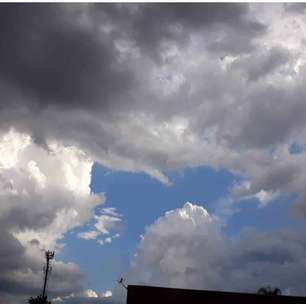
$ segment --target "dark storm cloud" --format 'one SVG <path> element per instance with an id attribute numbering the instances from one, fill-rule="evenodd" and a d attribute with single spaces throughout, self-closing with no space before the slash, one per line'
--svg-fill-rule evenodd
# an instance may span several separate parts
<path id="1" fill-rule="evenodd" d="M 296 129 L 305 127 L 305 71 L 294 72 L 282 69 L 297 55 L 273 44 L 265 35 L 276 20 L 269 20 L 270 25 L 264 25 L 248 4 L 207 4 L 200 4 L 19 4 L 0 4 L 0 131 L 13 127 L 31 135 L 34 141 L 47 149 L 49 140 L 78 147 L 93 159 L 115 170 L 142 171 L 166 183 L 162 170 L 190 167 L 200 165 L 222 166 L 239 171 L 247 172 L 253 183 L 251 190 L 277 190 L 281 186 L 287 191 L 301 191 L 305 186 L 301 162 L 281 161 L 284 165 L 266 160 L 266 147 L 285 142 Z M 38 278 L 40 283 L 42 261 L 27 261 L 23 248 L 10 231 L 23 231 L 29 227 L 38 231 L 43 227 L 52 223 L 58 211 L 69 201 L 67 196 L 55 189 L 47 196 L 46 205 L 38 204 L 40 197 L 13 196 L 1 199 L 0 227 L 6 231 L 1 240 L 4 249 L 0 248 L 1 285 L 6 292 L 35 295 L 41 286 L 31 279 Z M 73 291 L 79 292 L 82 276 L 78 269 L 57 263 L 53 274 L 58 285 L 50 285 L 52 295 L 64 296 Z M 248 270 L 248 260 L 272 260 L 271 249 L 267 244 L 260 252 L 242 247 L 239 258 Z M 276 264 L 292 257 L 281 247 Z M 34 270 L 26 280 L 17 276 L 24 271 L 24 266 Z M 64 299 L 68 304 L 90 300 L 78 297 Z M 240 271 L 244 282 L 251 282 L 253 277 Z M 0 177 L 0 182 L 6 190 L 14 187 Z M 24 262 L 22 266 L 11 261 L 9 255 Z M 40 246 L 35 240 L 29 240 L 30 248 Z M 177 53 L 164 56 L 173 46 Z M 296 73 L 295 77 L 287 82 L 287 76 Z M 262 157 L 251 156 L 260 150 Z M 297 263 L 294 267 L 303 269 Z M 94 303 L 101 299 L 91 299 Z M 10 275 L 15 268 L 16 274 Z M 277 268 L 273 277 L 277 277 Z"/>
<path id="2" fill-rule="evenodd" d="M 127 7 L 123 5 L 105 6 L 98 5 L 95 7 L 102 10 L 102 15 L 110 18 L 114 18 L 116 23 L 121 25 L 115 35 L 125 35 L 135 41 L 136 45 L 142 49 L 146 54 L 150 54 L 153 58 L 158 59 L 160 55 L 162 42 L 171 42 L 177 44 L 183 44 L 188 42 L 193 32 L 201 32 L 204 40 L 208 34 L 207 31 L 219 27 L 226 35 L 220 40 L 216 40 L 211 43 L 210 48 L 213 52 L 217 49 L 221 51 L 239 53 L 249 50 L 252 38 L 263 34 L 266 29 L 265 25 L 253 19 L 248 17 L 249 9 L 247 4 L 216 3 L 194 4 L 190 5 L 186 3 L 178 3 L 174 4 L 139 4 Z"/>
<path id="3" fill-rule="evenodd" d="M 224 4 L 199 4 L 195 5 L 175 4 L 122 5 L 117 4 L 78 5 L 72 6 L 61 4 L 46 4 L 42 5 L 32 4 L 2 4 L 0 8 L 0 29 L 1 33 L 0 50 L 0 80 L 2 85 L 9 86 L 20 91 L 23 96 L 28 96 L 31 100 L 30 107 L 34 110 L 49 105 L 61 106 L 65 108 L 80 107 L 91 107 L 103 109 L 105 105 L 114 106 L 117 99 L 133 87 L 133 75 L 124 64 L 118 62 L 119 52 L 115 45 L 115 39 L 129 39 L 139 48 L 155 57 L 159 56 L 161 41 L 171 41 L 177 44 L 190 38 L 190 31 L 206 31 L 214 26 L 234 29 L 240 37 L 249 43 L 250 37 L 263 33 L 265 26 L 246 17 L 248 10 L 248 5 Z M 109 32 L 100 30 L 112 24 Z M 89 25 L 83 20 L 85 17 L 90 19 Z"/>
<path id="4" fill-rule="evenodd" d="M 83 107 L 90 106 L 94 103 L 102 105 L 109 102 L 110 96 L 114 97 L 119 92 L 124 90 L 131 81 L 131 76 L 125 71 L 119 71 L 120 67 L 116 65 L 116 51 L 113 46 L 113 42 L 107 36 L 97 37 L 96 33 L 79 24 L 78 16 L 70 8 L 63 4 L 56 5 L 52 4 L 39 5 L 35 4 L 1 4 L 0 9 L 0 28 L 1 32 L 0 51 L 0 79 L 5 83 L 21 90 L 22 94 L 31 96 L 40 106 L 54 104 L 69 108 L 81 106 Z"/>
<path id="5" fill-rule="evenodd" d="M 24 249 L 17 239 L 12 236 L 11 234 L 4 230 L 1 230 L 0 239 L 0 268 L 2 273 L 7 270 L 11 271 L 20 267 L 21 267 L 24 262 L 24 258 L 23 257 L 24 253 Z M 2 284 L 0 284 L 0 289 L 2 286 Z M 2 291 L 4 290 L 6 289 L 2 289 Z"/>
<path id="6" fill-rule="evenodd" d="M 12 274 L 15 272 L 22 271 L 26 271 L 26 269 L 29 264 L 26 258 L 25 253 L 25 249 L 20 243 L 13 235 L 6 231 L 2 229 L 0 237 L 0 267 L 1 271 L 0 276 L 0 295 L 2 291 L 3 292 L 13 294 L 27 294 L 36 291 L 31 282 L 25 282 L 17 278 Z M 1 294 L 0 299 L 1 301 Z"/>
<path id="7" fill-rule="evenodd" d="M 306 112 L 306 107 L 304 101 L 305 93 L 302 87 L 275 87 L 272 83 L 259 88 L 249 97 L 251 101 L 248 114 L 245 118 L 244 126 L 239 133 L 238 137 L 234 141 L 234 143 L 243 143 L 252 147 L 256 147 L 265 148 L 281 142 L 289 138 L 297 127 L 301 127 L 306 124 L 304 119 Z"/>
<path id="8" fill-rule="evenodd" d="M 223 26 L 238 30 L 239 35 L 243 36 L 248 33 L 247 41 L 252 36 L 262 34 L 265 28 L 262 24 L 247 19 L 246 16 L 248 9 L 248 5 L 226 4 L 220 4 L 212 3 L 191 5 L 180 3 L 182 4 L 172 4 L 158 5 L 154 4 L 148 5 L 144 5 L 141 10 L 141 14 L 135 23 L 136 35 L 137 40 L 140 41 L 142 46 L 148 50 L 153 49 L 160 39 L 168 38 L 173 40 L 180 39 L 188 39 L 193 31 L 203 31 L 203 37 L 205 40 L 205 31 L 211 30 L 213 26 Z"/>
<path id="9" fill-rule="evenodd" d="M 269 232 L 263 233 L 250 228 L 243 231 L 236 240 L 234 244 L 233 256 L 234 256 L 232 267 L 239 270 L 233 272 L 237 277 L 241 276 L 242 282 L 234 285 L 237 289 L 244 280 L 248 290 L 256 290 L 258 286 L 270 285 L 277 286 L 285 293 L 289 293 L 296 295 L 304 296 L 305 292 L 304 288 L 305 282 L 305 278 L 303 274 L 305 267 L 303 259 L 305 254 L 306 246 L 306 242 L 305 235 L 290 231 Z"/>
<path id="10" fill-rule="evenodd" d="M 17 239 L 10 233 L 2 229 L 0 236 L 0 302 L 5 299 L 5 294 L 16 295 L 20 295 L 24 302 L 26 297 L 37 295 L 41 292 L 43 274 L 42 270 L 44 259 L 43 261 L 44 252 L 37 248 L 36 251 L 41 252 L 41 259 L 35 261 L 26 254 L 25 249 Z M 77 267 L 71 267 L 59 262 L 54 262 L 54 269 L 49 286 L 50 295 L 55 296 L 66 294 L 67 295 L 73 292 L 78 292 L 80 289 L 80 283 L 84 276 Z M 13 303 L 19 303 L 16 297 Z"/>
<path id="11" fill-rule="evenodd" d="M 291 13 L 304 14 L 306 9 L 306 3 L 286 3 L 284 4 L 285 10 L 286 12 Z"/>
<path id="12" fill-rule="evenodd" d="M 224 43 L 223 53 L 231 52 L 231 47 L 235 48 L 235 53 L 244 52 L 253 45 L 253 39 L 264 34 L 267 27 L 253 17 L 247 4 L 209 4 L 94 4 L 56 4 L 4 4 L 0 6 L 0 29 L 3 37 L 0 43 L 0 81 L 1 97 L 0 104 L 0 128 L 7 129 L 13 126 L 17 129 L 31 134 L 36 142 L 47 148 L 46 139 L 55 138 L 63 140 L 70 144 L 77 144 L 93 153 L 100 161 L 103 154 L 114 155 L 131 160 L 138 159 L 142 161 L 141 167 L 161 166 L 167 162 L 168 156 L 159 151 L 152 151 L 151 147 L 139 150 L 139 145 L 127 144 L 131 137 L 113 126 L 123 121 L 128 125 L 133 119 L 135 112 L 147 113 L 164 119 L 185 110 L 181 101 L 182 95 L 180 91 L 174 101 L 180 105 L 169 104 L 169 110 L 164 109 L 165 102 L 161 96 L 152 91 L 151 84 L 148 80 L 151 76 L 152 68 L 159 68 L 163 65 L 160 60 L 164 52 L 164 43 L 174 45 L 180 48 L 190 43 L 192 35 L 196 34 L 207 43 L 207 48 L 216 53 L 213 43 Z M 131 63 L 130 56 L 123 60 L 124 52 L 119 47 L 127 42 L 130 53 L 141 54 Z M 133 130 L 134 138 L 148 137 L 149 133 L 140 126 Z"/>

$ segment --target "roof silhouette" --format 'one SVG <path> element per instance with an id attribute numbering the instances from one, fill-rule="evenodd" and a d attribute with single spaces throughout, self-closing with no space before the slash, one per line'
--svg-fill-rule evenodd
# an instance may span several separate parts
<path id="1" fill-rule="evenodd" d="M 172 303 L 179 304 L 255 304 L 259 303 L 282 304 L 306 304 L 306 297 L 287 296 L 244 293 L 225 292 L 217 291 L 183 289 L 181 289 L 158 287 L 148 286 L 128 285 L 127 304 L 154 304 Z"/>

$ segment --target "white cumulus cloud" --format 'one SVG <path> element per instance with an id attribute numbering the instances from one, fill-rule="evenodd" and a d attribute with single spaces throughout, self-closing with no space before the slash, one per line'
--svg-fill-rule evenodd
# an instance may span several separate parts
<path id="1" fill-rule="evenodd" d="M 16 263 L 16 266 L 8 267 L 1 272 L 0 279 L 0 286 L 10 286 L 10 289 L 20 289 L 19 293 L 34 295 L 40 293 L 42 274 L 41 269 L 44 259 L 43 250 L 52 249 L 59 251 L 64 244 L 59 243 L 65 233 L 75 227 L 83 225 L 91 216 L 95 206 L 104 202 L 105 196 L 92 194 L 89 187 L 91 179 L 91 169 L 93 162 L 82 150 L 72 146 L 67 146 L 55 141 L 48 142 L 46 147 L 36 144 L 30 136 L 12 129 L 8 132 L 0 135 L 0 225 L 3 232 L 2 248 L 6 250 L 12 250 L 11 256 L 6 258 L 6 255 L 0 254 L 0 265 L 4 262 L 8 265 Z M 83 275 L 75 264 L 70 263 L 66 264 L 56 260 L 54 264 L 53 279 L 50 283 L 50 293 L 55 295 L 68 293 L 79 289 Z M 20 260 L 21 264 L 15 262 Z"/>
<path id="2" fill-rule="evenodd" d="M 168 212 L 156 220 L 152 225 L 148 226 L 138 246 L 128 274 L 128 284 L 143 284 L 165 286 L 180 288 L 211 289 L 246 292 L 255 292 L 261 287 L 267 285 L 276 286 L 284 290 L 290 290 L 292 294 L 305 295 L 304 287 L 306 283 L 304 274 L 305 270 L 306 238 L 304 234 L 287 231 L 265 233 L 249 228 L 242 231 L 234 237 L 226 236 L 217 218 L 211 215 L 202 207 L 187 202 L 182 208 Z"/>

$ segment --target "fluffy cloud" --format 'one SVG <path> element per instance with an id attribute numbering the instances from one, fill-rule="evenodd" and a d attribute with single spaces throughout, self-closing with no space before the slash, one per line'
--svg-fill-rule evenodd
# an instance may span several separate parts
<path id="1" fill-rule="evenodd" d="M 306 242 L 305 235 L 288 231 L 265 233 L 249 228 L 244 230 L 237 236 L 230 238 L 225 235 L 217 218 L 208 214 L 204 208 L 187 202 L 182 208 L 168 212 L 145 230 L 134 257 L 128 277 L 129 285 L 134 283 L 165 286 L 182 288 L 211 289 L 246 292 L 255 292 L 262 286 L 269 285 L 279 287 L 285 293 L 300 295 L 305 295 L 305 279 L 304 274 L 306 266 L 305 260 Z"/>
<path id="2" fill-rule="evenodd" d="M 99 295 L 93 290 L 89 289 L 87 289 L 80 293 L 74 294 L 64 297 L 60 297 L 53 299 L 54 304 L 55 303 L 64 304 L 83 304 L 81 303 L 88 304 L 112 304 L 119 303 L 112 299 L 112 292 L 108 290 Z"/>
<path id="3" fill-rule="evenodd" d="M 299 194 L 295 209 L 299 215 L 306 215 L 305 169 L 306 153 L 290 154 L 291 143 L 304 143 L 306 131 L 305 80 L 306 63 L 304 34 L 306 29 L 305 17 L 297 12 L 302 7 L 278 4 L 61 4 L 0 4 L 0 26 L 3 36 L 0 42 L 0 137 L 0 200 L 0 225 L 8 251 L 22 257 L 34 255 L 32 246 L 40 248 L 56 247 L 66 231 L 86 222 L 92 214 L 93 208 L 104 199 L 89 193 L 91 162 L 96 161 L 112 169 L 146 173 L 167 185 L 172 185 L 165 171 L 205 165 L 215 168 L 225 168 L 249 181 L 249 186 L 235 188 L 232 192 L 234 198 L 257 197 L 263 206 L 284 192 L 295 192 Z M 83 237 L 92 238 L 109 230 L 98 213 L 93 229 L 84 232 Z M 100 243 L 110 242 L 114 236 L 106 235 L 106 239 L 98 239 Z M 11 294 L 2 295 L 8 300 Z M 0 264 L 12 265 L 7 261 Z M 7 277 L 4 281 L 14 280 Z"/>
<path id="4" fill-rule="evenodd" d="M 0 47 L 1 78 L 0 85 L 2 91 L 0 126 L 3 130 L 12 126 L 32 136 L 37 144 L 44 146 L 46 141 L 53 140 L 77 147 L 102 164 L 115 170 L 142 171 L 166 184 L 171 184 L 164 171 L 206 165 L 216 168 L 223 167 L 252 181 L 248 196 L 262 192 L 297 192 L 301 194 L 298 204 L 303 209 L 305 198 L 302 182 L 306 175 L 299 169 L 305 158 L 283 153 L 277 160 L 272 157 L 270 150 L 285 151 L 293 141 L 300 142 L 305 138 L 305 73 L 304 34 L 306 25 L 303 17 L 283 4 L 161 4 L 95 4 L 69 5 L 63 4 L 33 5 L 7 4 L 1 6 L 1 26 L 6 36 Z M 280 170 L 284 180 L 279 182 Z M 266 185 L 259 184 L 268 178 Z"/>
<path id="5" fill-rule="evenodd" d="M 78 237 L 86 240 L 90 240 L 97 239 L 97 243 L 101 245 L 107 243 L 111 243 L 114 238 L 117 238 L 121 235 L 117 234 L 119 233 L 113 234 L 114 230 L 118 228 L 119 224 L 122 220 L 121 215 L 117 213 L 115 208 L 104 208 L 98 212 L 94 216 L 94 222 L 93 226 L 90 231 L 85 231 L 78 233 Z M 100 238 L 103 236 L 108 236 L 104 240 Z"/>
<path id="6" fill-rule="evenodd" d="M 56 241 L 62 237 L 64 232 L 84 222 L 91 214 L 92 209 L 98 204 L 104 202 L 103 194 L 95 195 L 90 194 L 90 184 L 92 161 L 81 151 L 73 147 L 66 147 L 54 142 L 48 143 L 48 150 L 34 143 L 30 136 L 11 130 L 2 136 L 0 142 L 1 153 L 0 160 L 1 166 L 0 170 L 1 178 L 1 201 L 1 226 L 9 230 L 24 245 L 34 239 L 38 241 L 40 249 L 54 248 Z"/>
<path id="7" fill-rule="evenodd" d="M 48 142 L 48 149 L 36 144 L 29 135 L 20 133 L 12 129 L 7 133 L 0 134 L 0 186 L 1 190 L 0 197 L 1 252 L 0 257 L 1 275 L 0 294 L 5 292 L 11 294 L 16 294 L 24 297 L 40 293 L 42 278 L 42 266 L 44 262 L 44 250 L 49 249 L 59 250 L 62 246 L 59 242 L 67 231 L 86 222 L 91 215 L 95 206 L 104 202 L 104 196 L 91 194 L 89 186 L 91 177 L 92 160 L 83 152 L 77 148 L 64 146 L 56 142 Z M 65 263 L 55 260 L 53 273 L 49 288 L 52 295 L 64 295 L 79 290 L 81 282 L 84 276 L 76 265 L 71 263 Z"/>
<path id="8" fill-rule="evenodd" d="M 189 86 L 183 71 L 191 67 L 190 55 L 198 50 L 193 47 L 201 48 L 205 56 L 192 64 L 205 65 L 209 62 L 210 49 L 214 43 L 250 49 L 254 38 L 265 33 L 266 26 L 252 17 L 248 5 L 222 4 L 195 5 L 191 6 L 178 4 L 173 5 L 80 5 L 76 6 L 62 5 L 3 5 L 1 11 L 2 28 L 6 35 L 6 44 L 0 46 L 0 55 L 2 68 L 0 84 L 3 90 L 3 98 L 1 123 L 2 127 L 12 126 L 32 134 L 36 141 L 42 144 L 49 138 L 75 144 L 90 152 L 94 159 L 114 169 L 145 172 L 165 183 L 171 184 L 162 171 L 171 167 L 171 159 L 183 152 L 183 156 L 190 153 L 182 144 L 186 136 L 182 136 L 187 125 L 178 133 L 177 120 L 188 121 L 182 115 L 185 109 L 183 99 L 188 96 L 180 92 Z M 204 34 L 208 45 L 195 45 L 192 41 L 197 40 Z M 191 157 L 191 155 L 180 164 L 185 166 Z M 169 112 L 173 106 L 180 111 Z M 7 108 L 8 101 L 15 106 Z M 174 138 L 172 145 L 166 143 Z M 164 112 L 167 117 L 158 117 Z M 215 57 L 211 63 L 215 66 Z M 12 16 L 17 16 L 16 23 Z M 180 70 L 174 66 L 181 66 Z"/>

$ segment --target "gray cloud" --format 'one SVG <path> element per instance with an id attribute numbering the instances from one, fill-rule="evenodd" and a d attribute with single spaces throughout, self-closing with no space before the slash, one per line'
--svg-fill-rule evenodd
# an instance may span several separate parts
<path id="1" fill-rule="evenodd" d="M 162 42 L 169 40 L 176 43 L 187 41 L 191 38 L 190 33 L 201 31 L 204 37 L 208 35 L 207 31 L 214 31 L 216 27 L 221 26 L 223 30 L 232 29 L 228 33 L 232 40 L 240 36 L 240 44 L 236 44 L 237 52 L 240 46 L 240 51 L 243 51 L 244 45 L 250 43 L 250 37 L 259 35 L 264 33 L 265 29 L 264 25 L 247 17 L 248 9 L 248 5 L 226 4 L 217 4 L 215 3 L 190 5 L 182 3 L 180 4 L 164 4 L 160 5 L 152 4 L 145 4 L 137 7 L 136 13 L 132 15 L 133 19 L 131 34 L 143 50 L 150 54 L 158 51 Z M 227 47 L 226 51 L 230 51 L 230 41 L 223 42 Z M 213 41 L 210 46 L 214 51 Z M 124 5 L 119 10 L 125 9 Z M 158 57 L 157 53 L 154 57 Z"/>
<path id="2" fill-rule="evenodd" d="M 129 40 L 146 53 L 155 53 L 155 57 L 160 55 L 161 42 L 169 40 L 175 43 L 188 39 L 190 31 L 207 30 L 217 25 L 247 32 L 250 36 L 263 33 L 264 26 L 257 22 L 245 18 L 248 11 L 247 5 L 220 4 L 196 5 L 191 6 L 178 4 L 172 5 L 115 5 L 106 4 L 69 6 L 64 4 L 31 5 L 11 4 L 2 4 L 0 12 L 1 22 L 0 26 L 3 37 L 0 47 L 1 82 L 26 96 L 31 100 L 28 107 L 35 112 L 49 106 L 64 108 L 90 107 L 102 109 L 106 107 L 113 107 L 117 100 L 121 100 L 134 87 L 133 74 L 126 65 L 119 60 L 120 54 L 116 44 L 120 39 Z"/>
<path id="3" fill-rule="evenodd" d="M 305 213 L 305 172 L 301 169 L 305 163 L 305 155 L 290 155 L 287 147 L 294 141 L 302 141 L 306 135 L 305 78 L 304 34 L 306 25 L 301 16 L 285 9 L 282 5 L 208 4 L 74 4 L 26 4 L 0 4 L 0 28 L 2 35 L 0 46 L 0 135 L 6 134 L 11 127 L 32 137 L 35 148 L 28 153 L 20 170 L 6 170 L 0 173 L 1 200 L 0 227 L 6 231 L 2 239 L 12 254 L 23 257 L 22 249 L 43 244 L 43 240 L 56 243 L 73 225 L 55 231 L 51 229 L 56 219 L 65 218 L 76 210 L 81 214 L 78 223 L 83 223 L 89 215 L 90 208 L 80 209 L 78 201 L 71 201 L 70 191 L 49 185 L 50 191 L 36 191 L 40 183 L 30 178 L 26 164 L 30 160 L 37 161 L 39 169 L 47 176 L 54 176 L 52 168 L 42 166 L 50 160 L 44 153 L 52 155 L 50 142 L 54 141 L 62 147 L 72 147 L 111 169 L 146 173 L 166 184 L 171 184 L 164 171 L 205 165 L 215 168 L 223 167 L 251 181 L 250 188 L 242 190 L 236 197 L 252 195 L 262 191 L 299 192 L 299 213 Z M 31 228 L 36 234 L 28 240 L 29 245 L 21 244 L 13 234 Z M 71 211 L 58 217 L 57 213 L 66 208 Z M 12 267 L 16 265 L 0 261 L 0 265 Z M 31 197 L 21 194 L 24 187 Z M 78 287 L 65 286 L 65 292 Z M 12 155 L 12 151 L 4 151 L 1 155 Z M 11 178 L 18 183 L 10 184 Z M 2 293 L 7 299 L 12 296 Z M 14 196 L 16 190 L 20 195 Z"/>
<path id="4" fill-rule="evenodd" d="M 0 267 L 2 271 L 12 270 L 17 269 L 22 266 L 22 265 L 24 261 L 24 249 L 20 243 L 10 234 L 6 231 L 5 230 L 1 233 L 0 240 L 1 247 L 0 252 Z"/>
<path id="5" fill-rule="evenodd" d="M 288 13 L 292 13 L 303 14 L 305 12 L 306 8 L 306 7 L 305 3 L 285 3 L 284 5 L 285 9 Z"/>
<path id="6" fill-rule="evenodd" d="M 0 244 L 0 302 L 6 301 L 16 303 L 24 303 L 28 297 L 41 294 L 43 275 L 42 269 L 44 262 L 44 250 L 53 249 L 60 251 L 59 241 L 67 231 L 86 222 L 90 216 L 93 208 L 99 203 L 103 203 L 104 197 L 91 194 L 89 189 L 90 173 L 92 162 L 80 151 L 65 147 L 56 145 L 48 151 L 33 142 L 29 136 L 12 131 L 0 135 L 0 225 L 1 229 Z M 81 283 L 84 279 L 84 275 L 76 265 L 55 260 L 53 264 L 52 280 L 49 285 L 49 296 L 64 296 L 81 290 Z M 73 186 L 74 169 L 77 173 L 77 188 Z M 69 163 L 73 160 L 75 164 L 69 167 Z"/>
<path id="7" fill-rule="evenodd" d="M 3 16 L 1 26 L 6 37 L 0 48 L 0 62 L 3 67 L 0 85 L 2 89 L 1 108 L 1 128 L 8 128 L 12 126 L 33 135 L 35 141 L 45 147 L 46 139 L 54 138 L 69 144 L 77 145 L 89 152 L 97 160 L 103 164 L 114 168 L 133 171 L 143 171 L 164 181 L 166 177 L 159 172 L 166 168 L 169 157 L 166 152 L 141 144 L 152 141 L 150 131 L 144 127 L 152 114 L 154 126 L 175 116 L 173 108 L 178 108 L 181 116 L 185 108 L 174 104 L 177 96 L 184 96 L 179 92 L 166 98 L 170 109 L 163 109 L 165 104 L 164 97 L 159 94 L 160 82 L 153 73 L 163 67 L 165 48 L 174 47 L 190 47 L 192 35 L 207 38 L 208 44 L 212 43 L 216 37 L 244 37 L 246 43 L 251 45 L 253 38 L 264 34 L 265 26 L 254 19 L 250 13 L 248 5 L 225 4 L 189 5 L 119 5 L 78 5 L 74 6 L 49 4 L 45 6 L 35 5 L 2 5 L 1 10 Z M 145 121 L 138 121 L 139 115 Z"/>
<path id="8" fill-rule="evenodd" d="M 1 269 L 0 280 L 0 300 L 15 303 L 23 303 L 31 296 L 40 294 L 42 286 L 43 272 L 42 272 L 44 252 L 34 245 L 29 248 L 35 253 L 34 257 L 30 254 L 29 249 L 25 250 L 24 246 L 13 236 L 4 230 L 1 234 L 0 265 Z M 49 285 L 49 292 L 51 296 L 66 295 L 80 290 L 82 281 L 84 276 L 80 271 L 77 266 L 72 264 L 68 265 L 60 262 L 54 261 L 54 270 L 52 274 L 52 279 Z"/>
<path id="9" fill-rule="evenodd" d="M 251 228 L 247 228 L 234 237 L 230 238 L 223 233 L 218 219 L 208 214 L 204 208 L 188 203 L 183 208 L 172 211 L 157 219 L 155 223 L 147 227 L 142 239 L 139 244 L 129 272 L 129 282 L 133 283 L 165 286 L 181 288 L 212 289 L 241 292 L 256 292 L 260 287 L 268 285 L 280 287 L 284 294 L 305 295 L 305 279 L 303 274 L 305 270 L 305 258 L 306 242 L 305 235 L 289 231 L 263 233 Z"/>
<path id="10" fill-rule="evenodd" d="M 78 23 L 78 16 L 63 4 L 56 5 L 52 4 L 42 5 L 3 4 L 0 11 L 1 24 L 0 25 L 3 36 L 0 46 L 1 77 L 3 81 L 21 90 L 22 94 L 31 97 L 34 102 L 34 109 L 53 105 L 63 107 L 90 107 L 96 104 L 108 104 L 111 94 L 113 98 L 127 87 L 132 78 L 126 71 L 120 71 L 120 67 L 116 63 L 116 51 L 111 40 L 107 36 L 97 37 L 97 34 Z"/>
<path id="11" fill-rule="evenodd" d="M 240 60 L 235 61 L 232 65 L 232 68 L 241 68 L 241 70 L 247 73 L 247 76 L 250 81 L 256 81 L 262 77 L 266 75 L 270 75 L 275 69 L 279 69 L 282 65 L 286 64 L 290 59 L 290 54 L 287 49 L 274 47 L 272 49 L 265 51 L 261 54 L 260 53 L 256 54 L 252 54 Z"/>

